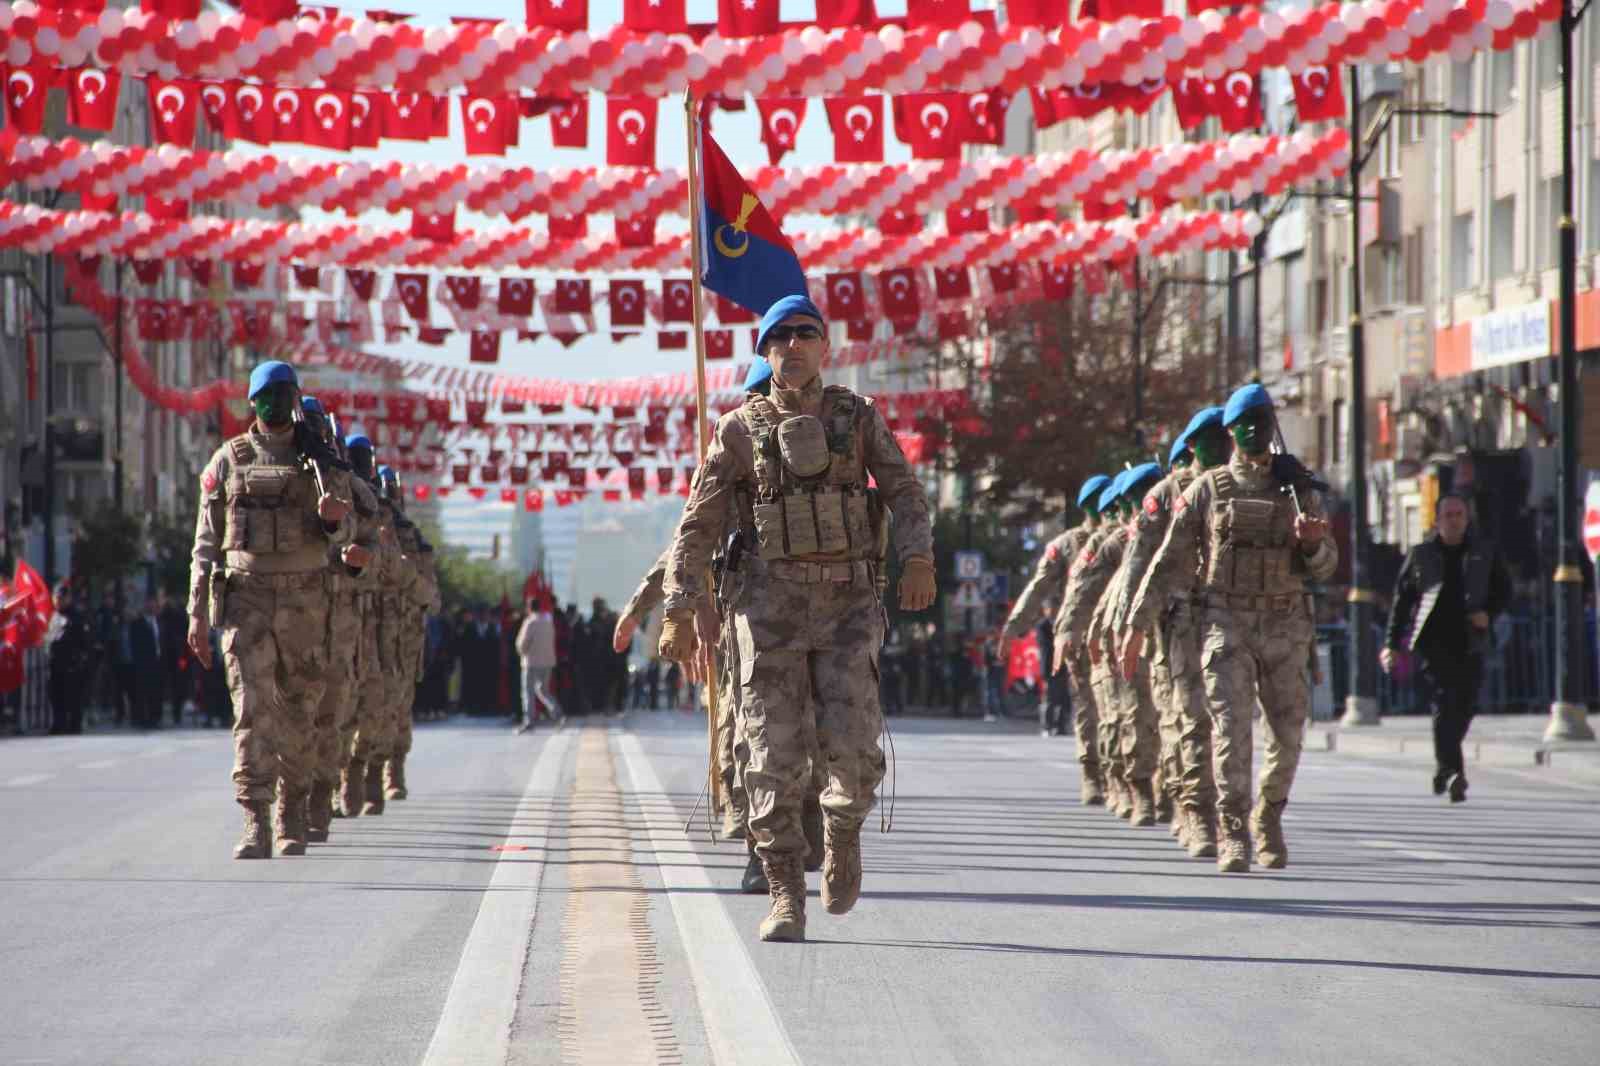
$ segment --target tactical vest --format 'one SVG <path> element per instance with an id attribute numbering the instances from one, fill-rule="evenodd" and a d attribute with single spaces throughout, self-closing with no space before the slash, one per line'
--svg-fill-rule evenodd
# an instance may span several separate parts
<path id="1" fill-rule="evenodd" d="M 232 467 L 229 478 L 223 549 L 260 555 L 296 553 L 307 545 L 326 541 L 326 535 L 316 511 L 317 492 L 313 476 L 297 463 L 281 464 L 255 447 L 246 434 L 228 441 Z"/>
<path id="2" fill-rule="evenodd" d="M 1262 495 L 1247 493 L 1227 468 L 1210 471 L 1215 491 L 1212 503 L 1210 548 L 1202 583 L 1207 591 L 1229 594 L 1276 596 L 1303 593 L 1303 583 L 1296 569 L 1297 553 L 1292 537 L 1295 510 L 1289 498 L 1280 494 Z"/>
<path id="3" fill-rule="evenodd" d="M 878 553 L 877 533 L 866 486 L 860 426 L 865 403 L 847 388 L 825 387 L 818 416 L 783 415 L 767 397 L 752 393 L 739 413 L 751 432 L 755 473 L 751 505 L 757 552 L 762 560 L 815 555 L 844 556 L 855 559 L 874 559 Z"/>

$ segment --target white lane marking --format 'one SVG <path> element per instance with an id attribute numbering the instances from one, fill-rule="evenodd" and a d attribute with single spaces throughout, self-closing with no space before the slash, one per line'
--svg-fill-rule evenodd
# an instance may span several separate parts
<path id="1" fill-rule="evenodd" d="M 556 791 L 575 731 L 550 735 L 533 767 L 517 807 L 505 845 L 519 850 L 501 852 L 470 930 L 436 1028 L 422 1062 L 424 1066 L 488 1066 L 507 1062 L 517 1001 L 522 986 L 529 936 L 536 914 L 548 840 L 547 809 Z"/>
<path id="2" fill-rule="evenodd" d="M 97 770 L 106 769 L 120 764 L 121 759 L 104 759 L 84 763 L 76 765 L 79 770 Z"/>
<path id="3" fill-rule="evenodd" d="M 735 929 L 702 862 L 696 857 L 694 862 L 658 866 L 659 872 L 671 903 L 691 972 L 714 1063 L 760 1063 L 764 1066 L 799 1066 L 800 1060 L 744 944 L 753 931 Z M 664 789 L 636 735 L 614 734 L 637 793 L 652 797 L 664 796 Z M 682 826 L 652 802 L 639 805 L 648 825 L 652 845 L 658 854 L 672 853 L 675 857 L 698 856 L 684 846 Z"/>
<path id="4" fill-rule="evenodd" d="M 1473 862 L 1470 858 L 1453 854 L 1431 850 L 1413 848 L 1401 842 L 1385 840 L 1365 840 L 1360 843 L 1366 847 L 1390 851 L 1407 857 L 1429 861 L 1439 861 L 1463 863 Z"/>
<path id="5" fill-rule="evenodd" d="M 16 777 L 6 782 L 6 787 L 26 787 L 52 779 L 55 775 L 51 773 L 41 773 Z"/>

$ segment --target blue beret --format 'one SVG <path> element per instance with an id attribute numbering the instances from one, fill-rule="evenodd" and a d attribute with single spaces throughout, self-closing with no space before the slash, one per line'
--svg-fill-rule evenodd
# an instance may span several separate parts
<path id="1" fill-rule="evenodd" d="M 815 318 L 825 328 L 826 320 L 819 308 L 811 300 L 808 296 L 801 294 L 793 294 L 781 298 L 771 305 L 761 319 L 755 348 L 758 354 L 762 352 L 769 333 L 773 328 L 792 315 L 800 314 Z"/>
<path id="2" fill-rule="evenodd" d="M 1120 493 L 1131 498 L 1136 498 L 1141 494 L 1143 489 L 1161 477 L 1162 473 L 1159 463 L 1151 461 L 1135 467 L 1125 473 Z"/>
<path id="3" fill-rule="evenodd" d="M 1081 487 L 1076 499 L 1077 505 L 1081 508 L 1100 491 L 1111 482 L 1111 478 L 1103 474 L 1096 474 L 1087 479 Z"/>
<path id="4" fill-rule="evenodd" d="M 1274 403 L 1265 388 L 1258 384 L 1248 384 L 1236 390 L 1229 398 L 1223 413 L 1222 424 L 1226 427 L 1233 425 L 1248 411 L 1261 407 L 1272 408 Z"/>
<path id="5" fill-rule="evenodd" d="M 361 448 L 369 450 L 373 449 L 372 443 L 366 435 L 362 434 L 351 434 L 346 437 L 344 442 L 347 449 L 352 449 Z"/>
<path id="6" fill-rule="evenodd" d="M 380 465 L 377 472 L 380 478 L 387 480 L 395 476 L 393 469 L 387 465 Z"/>
<path id="7" fill-rule="evenodd" d="M 743 387 L 745 392 L 754 391 L 772 378 L 772 368 L 766 359 L 758 356 L 751 362 Z"/>
<path id="8" fill-rule="evenodd" d="M 1100 494 L 1096 503 L 1096 513 L 1103 513 L 1113 507 L 1118 496 L 1116 489 L 1116 481 L 1112 481 Z"/>
<path id="9" fill-rule="evenodd" d="M 323 415 L 326 413 L 324 407 L 316 397 L 308 396 L 302 396 L 301 401 L 302 410 L 309 414 Z"/>
<path id="10" fill-rule="evenodd" d="M 1186 448 L 1193 435 L 1211 427 L 1223 427 L 1224 409 L 1219 406 L 1208 406 L 1196 412 L 1178 439 Z"/>
<path id="11" fill-rule="evenodd" d="M 273 384 L 287 383 L 298 388 L 298 379 L 292 366 L 284 361 L 273 360 L 264 362 L 256 366 L 250 375 L 248 397 L 252 399 L 260 392 Z"/>
<path id="12" fill-rule="evenodd" d="M 1174 466 L 1177 462 L 1188 450 L 1188 442 L 1186 437 L 1181 436 L 1174 440 L 1170 448 L 1168 458 L 1168 467 Z"/>

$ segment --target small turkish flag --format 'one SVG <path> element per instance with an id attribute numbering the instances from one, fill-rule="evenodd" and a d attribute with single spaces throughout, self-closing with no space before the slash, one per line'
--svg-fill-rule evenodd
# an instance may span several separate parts
<path id="1" fill-rule="evenodd" d="M 868 319 L 853 319 L 847 322 L 846 333 L 847 340 L 854 342 L 868 342 L 873 339 L 875 330 L 875 323 Z"/>
<path id="2" fill-rule="evenodd" d="M 706 330 L 704 333 L 707 359 L 731 359 L 733 355 L 733 330 Z"/>
<path id="3" fill-rule="evenodd" d="M 18 133 L 37 135 L 43 132 L 47 91 L 54 77 L 54 71 L 44 66 L 29 65 L 10 69 L 5 76 L 5 107 L 8 125 Z"/>
<path id="4" fill-rule="evenodd" d="M 1109 22 L 1126 17 L 1141 19 L 1160 19 L 1163 14 L 1163 0 L 1098 0 L 1098 19 Z"/>
<path id="5" fill-rule="evenodd" d="M 273 143 L 276 121 L 263 86 L 235 80 L 229 83 L 238 137 L 256 144 L 266 145 Z"/>
<path id="6" fill-rule="evenodd" d="M 717 33 L 724 38 L 737 38 L 763 36 L 776 33 L 780 27 L 779 0 L 718 0 Z"/>
<path id="7" fill-rule="evenodd" d="M 907 0 L 906 24 L 909 29 L 929 28 L 954 29 L 971 18 L 969 0 Z"/>
<path id="8" fill-rule="evenodd" d="M 970 332 L 971 326 L 968 314 L 964 308 L 938 312 L 936 319 L 937 337 L 941 340 L 956 340 L 965 336 Z"/>
<path id="9" fill-rule="evenodd" d="M 528 316 L 532 314 L 535 291 L 534 282 L 529 279 L 516 277 L 500 278 L 498 287 L 497 306 L 501 314 L 513 316 Z"/>
<path id="10" fill-rule="evenodd" d="M 1119 106 L 1123 106 L 1140 115 L 1147 114 L 1155 105 L 1169 86 L 1164 76 L 1151 79 L 1144 79 L 1132 86 L 1124 87 L 1123 96 Z"/>
<path id="11" fill-rule="evenodd" d="M 966 124 L 966 100 L 961 93 L 916 93 L 894 97 L 894 127 L 896 137 L 909 146 L 915 159 L 958 159 L 961 153 L 963 128 Z"/>
<path id="12" fill-rule="evenodd" d="M 309 145 L 336 150 L 349 150 L 351 143 L 351 94 L 325 89 L 300 89 L 300 106 L 305 117 L 302 126 L 304 142 Z"/>
<path id="13" fill-rule="evenodd" d="M 664 279 L 662 293 L 661 320 L 665 323 L 689 323 L 693 322 L 692 293 L 690 280 L 685 279 Z"/>
<path id="14" fill-rule="evenodd" d="M 453 303 L 462 311 L 472 311 L 478 308 L 481 297 L 481 279 L 474 276 L 446 276 L 445 285 Z"/>
<path id="15" fill-rule="evenodd" d="M 198 117 L 198 85 L 194 82 L 182 79 L 167 81 L 151 76 L 145 79 L 152 134 L 158 142 L 186 147 L 193 145 Z"/>
<path id="16" fill-rule="evenodd" d="M 190 258 L 186 262 L 190 276 L 197 285 L 203 288 L 209 287 L 214 273 L 214 264 L 210 259 Z"/>
<path id="17" fill-rule="evenodd" d="M 682 350 L 686 349 L 688 340 L 688 333 L 679 331 L 659 331 L 658 336 L 658 350 L 663 351 Z"/>
<path id="18" fill-rule="evenodd" d="M 1068 0 L 1007 0 L 1006 11 L 1008 25 L 1016 26 L 1059 27 L 1068 17 Z"/>
<path id="19" fill-rule="evenodd" d="M 948 208 L 946 212 L 946 227 L 948 232 L 953 235 L 983 232 L 989 231 L 989 217 L 986 209 L 975 207 L 968 204 Z"/>
<path id="20" fill-rule="evenodd" d="M 257 287 L 261 282 L 266 264 L 255 262 L 234 262 L 232 266 L 232 278 L 235 287 L 248 289 Z"/>
<path id="21" fill-rule="evenodd" d="M 807 100 L 802 97 L 782 97 L 778 98 L 758 98 L 756 102 L 762 123 L 761 140 L 767 149 L 770 163 L 776 166 L 786 153 L 794 149 L 796 136 L 807 111 Z"/>
<path id="22" fill-rule="evenodd" d="M 718 320 L 723 325 L 749 324 L 756 321 L 756 317 L 752 312 L 731 300 L 718 293 L 715 297 L 715 304 Z"/>
<path id="23" fill-rule="evenodd" d="M 862 294 L 861 275 L 857 272 L 826 275 L 825 288 L 829 317 L 852 320 L 862 317 L 866 313 Z"/>
<path id="24" fill-rule="evenodd" d="M 628 488 L 631 495 L 636 498 L 642 497 L 646 490 L 646 471 L 642 468 L 629 467 L 627 471 Z"/>
<path id="25" fill-rule="evenodd" d="M 562 31 L 583 31 L 588 29 L 588 0 L 525 0 L 526 25 L 539 26 Z"/>
<path id="26" fill-rule="evenodd" d="M 570 314 L 589 314 L 592 309 L 591 282 L 587 279 L 566 278 L 557 281 L 554 296 L 554 306 L 557 313 Z"/>
<path id="27" fill-rule="evenodd" d="M 221 82 L 201 82 L 199 95 L 201 110 L 208 127 L 219 136 L 230 139 L 237 139 L 241 137 L 237 113 L 233 105 L 232 95 L 229 84 Z"/>
<path id="28" fill-rule="evenodd" d="M 549 110 L 553 147 L 582 149 L 587 147 L 588 119 L 589 110 L 587 96 L 579 96 L 552 102 Z"/>
<path id="29" fill-rule="evenodd" d="M 370 301 L 374 292 L 375 272 L 370 270 L 346 269 L 345 274 L 348 288 L 354 294 L 355 298 L 361 301 Z M 237 279 L 237 266 L 235 275 Z"/>
<path id="30" fill-rule="evenodd" d="M 608 165 L 651 167 L 655 166 L 655 148 L 658 99 L 651 97 L 637 96 L 607 98 L 607 139 L 606 160 Z"/>
<path id="31" fill-rule="evenodd" d="M 653 247 L 655 240 L 656 215 L 642 215 L 629 217 L 618 217 L 613 220 L 617 241 L 621 247 L 632 248 Z"/>
<path id="32" fill-rule="evenodd" d="M 610 282 L 608 294 L 611 327 L 625 326 L 642 327 L 645 323 L 645 294 L 644 283 L 639 280 L 624 280 L 614 279 Z"/>
<path id="33" fill-rule="evenodd" d="M 966 267 L 954 267 L 952 268 L 935 268 L 934 273 L 936 297 L 940 300 L 966 299 L 971 296 L 970 273 Z"/>
<path id="34" fill-rule="evenodd" d="M 1172 98 L 1181 129 L 1192 130 L 1217 111 L 1218 87 L 1216 83 L 1202 77 L 1184 76 L 1173 87 Z"/>
<path id="35" fill-rule="evenodd" d="M 292 269 L 295 286 L 301 289 L 320 291 L 321 287 L 321 281 L 320 268 L 313 266 L 292 265 Z"/>
<path id="36" fill-rule="evenodd" d="M 436 241 L 449 241 L 455 238 L 454 219 L 454 209 L 441 213 L 413 212 L 411 233 L 414 238 Z"/>
<path id="37" fill-rule="evenodd" d="M 511 140 L 509 133 L 515 129 L 520 117 L 516 100 L 509 96 L 478 96 L 469 95 L 461 97 L 461 107 L 465 148 L 467 155 L 503 155 Z"/>
<path id="38" fill-rule="evenodd" d="M 350 98 L 350 148 L 375 148 L 379 146 L 382 124 L 382 116 L 386 101 L 385 95 L 380 92 L 354 92 Z"/>
<path id="39" fill-rule="evenodd" d="M 306 116 L 298 89 L 280 87 L 272 90 L 270 96 L 269 107 L 273 120 L 273 140 L 282 143 L 300 143 L 304 141 Z"/>
<path id="40" fill-rule="evenodd" d="M 686 7 L 685 0 L 623 0 L 623 21 L 626 28 L 637 33 L 682 33 L 687 31 Z"/>
<path id="41" fill-rule="evenodd" d="M 996 294 L 1003 294 L 1013 291 L 1017 287 L 1018 279 L 1016 264 L 1003 264 L 998 266 L 992 266 L 988 268 L 990 282 Z"/>
<path id="42" fill-rule="evenodd" d="M 882 163 L 884 153 L 883 126 L 883 97 L 878 95 L 846 97 L 829 97 L 825 102 L 829 123 L 834 136 L 836 161 L 842 163 Z"/>
<path id="43" fill-rule="evenodd" d="M 1346 110 L 1341 77 L 1325 65 L 1314 65 L 1291 77 L 1299 119 L 1303 122 L 1338 120 L 1343 118 Z"/>
<path id="44" fill-rule="evenodd" d="M 583 215 L 568 217 L 552 215 L 548 217 L 547 224 L 549 236 L 552 241 L 568 241 L 581 239 L 587 235 L 587 217 Z"/>
<path id="45" fill-rule="evenodd" d="M 1042 264 L 1041 269 L 1041 284 L 1044 295 L 1049 300 L 1062 301 L 1071 299 L 1073 291 L 1073 274 L 1071 264 Z"/>
<path id="46" fill-rule="evenodd" d="M 1217 116 L 1223 129 L 1231 133 L 1242 132 L 1262 125 L 1264 120 L 1256 80 L 1251 74 L 1241 71 L 1234 71 L 1220 80 L 1217 101 Z"/>
<path id="47" fill-rule="evenodd" d="M 966 96 L 965 127 L 961 134 L 965 142 L 998 146 L 1003 143 L 1007 114 L 1012 101 L 1012 93 L 997 89 L 977 92 Z"/>
<path id="48" fill-rule="evenodd" d="M 91 67 L 81 67 L 68 73 L 68 122 L 78 128 L 106 132 L 114 125 L 121 78 L 119 73 Z"/>
<path id="49" fill-rule="evenodd" d="M 436 124 L 435 111 L 437 104 L 434 95 L 414 92 L 395 91 L 387 94 L 382 124 L 382 135 L 387 138 L 414 141 L 426 141 L 433 138 Z"/>
<path id="50" fill-rule="evenodd" d="M 497 330 L 474 329 L 470 335 L 470 361 L 478 363 L 498 363 L 500 349 L 501 333 Z"/>
<path id="51" fill-rule="evenodd" d="M 890 210 L 880 217 L 878 227 L 883 234 L 893 236 L 908 236 L 920 232 L 922 225 L 922 215 L 898 208 Z"/>
<path id="52" fill-rule="evenodd" d="M 1088 119 L 1118 105 L 1121 101 L 1123 87 L 1119 84 L 1091 83 L 1052 90 L 1050 99 L 1053 109 L 1053 122 L 1067 118 Z"/>
<path id="53" fill-rule="evenodd" d="M 891 318 L 916 317 L 920 312 L 920 301 L 914 270 L 909 268 L 882 271 L 876 276 L 880 302 L 885 315 Z"/>
<path id="54" fill-rule="evenodd" d="M 427 276 L 419 273 L 401 273 L 395 275 L 394 289 L 406 311 L 419 323 L 426 325 L 429 317 L 429 306 Z"/>

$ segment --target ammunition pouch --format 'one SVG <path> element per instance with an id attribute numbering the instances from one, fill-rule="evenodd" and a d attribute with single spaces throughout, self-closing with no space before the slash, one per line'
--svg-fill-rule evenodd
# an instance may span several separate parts
<path id="1" fill-rule="evenodd" d="M 225 623 L 226 589 L 226 572 L 220 568 L 211 570 L 208 575 L 208 619 L 211 627 L 219 628 Z"/>

